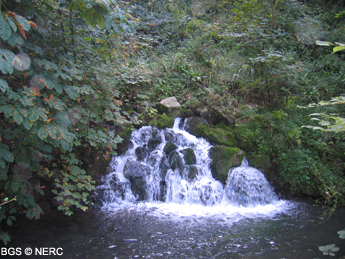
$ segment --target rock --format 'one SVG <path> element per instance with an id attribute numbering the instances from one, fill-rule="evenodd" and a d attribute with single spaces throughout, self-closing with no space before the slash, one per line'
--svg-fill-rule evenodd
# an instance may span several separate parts
<path id="1" fill-rule="evenodd" d="M 147 195 L 146 194 L 146 183 L 143 179 L 139 178 L 136 178 L 131 180 L 131 187 L 132 193 L 136 196 L 138 201 L 143 201 L 145 200 Z"/>
<path id="2" fill-rule="evenodd" d="M 185 124 L 185 131 L 186 131 L 191 134 L 196 136 L 202 134 L 202 133 L 200 130 L 200 126 L 203 125 L 208 125 L 208 123 L 204 118 L 198 117 L 192 117 L 188 118 Z"/>
<path id="3" fill-rule="evenodd" d="M 158 131 L 153 131 L 152 133 L 152 137 L 149 139 L 148 144 L 148 150 L 151 151 L 152 151 L 157 148 L 158 145 L 162 143 L 162 137 Z"/>
<path id="4" fill-rule="evenodd" d="M 249 165 L 258 169 L 265 174 L 267 174 L 271 165 L 270 162 L 270 157 L 266 155 L 248 155 L 247 158 Z"/>
<path id="5" fill-rule="evenodd" d="M 132 160 L 128 160 L 125 165 L 124 168 L 124 176 L 127 178 L 140 178 L 150 174 L 150 168 L 147 166 L 139 162 Z"/>
<path id="6" fill-rule="evenodd" d="M 209 155 L 212 160 L 211 165 L 211 171 L 214 178 L 225 184 L 226 181 L 228 177 L 229 170 L 233 167 L 240 166 L 243 159 L 245 155 L 243 151 L 236 147 L 231 147 L 215 146 L 217 147 L 212 147 L 209 151 Z"/>
<path id="7" fill-rule="evenodd" d="M 164 113 L 168 115 L 172 115 L 174 117 L 180 117 L 181 115 L 181 106 L 180 104 L 175 97 L 169 97 L 165 99 L 164 99 L 157 104 L 156 107 L 159 112 L 163 114 Z"/>
<path id="8" fill-rule="evenodd" d="M 150 126 L 154 126 L 160 129 L 172 128 L 174 124 L 174 117 L 166 115 L 162 114 L 164 115 L 158 115 L 151 121 L 149 123 Z"/>
<path id="9" fill-rule="evenodd" d="M 188 165 L 196 164 L 196 156 L 194 150 L 192 148 L 188 148 L 182 151 L 182 152 L 184 155 L 185 164 Z"/>
<path id="10" fill-rule="evenodd" d="M 173 151 L 177 149 L 177 147 L 172 141 L 168 141 L 167 143 L 166 141 L 165 147 L 164 145 L 163 151 L 168 155 Z"/>
<path id="11" fill-rule="evenodd" d="M 186 169 L 188 173 L 187 176 L 189 180 L 194 180 L 198 174 L 198 168 L 194 165 L 189 165 L 185 167 L 187 168 Z"/>
<path id="12" fill-rule="evenodd" d="M 184 165 L 185 167 L 183 159 L 179 152 L 175 151 L 174 151 L 170 154 L 169 161 L 171 169 L 176 170 L 174 169 L 178 168 L 183 171 Z"/>
<path id="13" fill-rule="evenodd" d="M 149 153 L 148 150 L 144 147 L 142 146 L 140 146 L 136 148 L 135 151 L 136 156 L 139 161 L 141 161 L 145 159 Z"/>
<path id="14" fill-rule="evenodd" d="M 159 165 L 159 171 L 161 179 L 161 181 L 165 183 L 165 179 L 168 169 L 170 169 L 170 165 L 168 159 L 164 156 L 161 160 L 160 164 Z"/>
<path id="15" fill-rule="evenodd" d="M 235 140 L 235 136 L 231 129 L 230 128 L 223 125 L 222 127 L 216 126 L 209 126 L 207 121 L 203 118 L 197 117 L 192 117 L 187 119 L 187 121 L 185 125 L 185 130 L 191 134 L 195 135 L 197 137 L 202 137 L 209 141 L 212 144 L 231 146 L 235 146 L 236 141 Z"/>

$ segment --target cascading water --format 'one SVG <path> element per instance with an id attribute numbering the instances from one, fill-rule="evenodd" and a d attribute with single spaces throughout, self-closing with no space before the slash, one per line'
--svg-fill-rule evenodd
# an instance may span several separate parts
<path id="1" fill-rule="evenodd" d="M 176 118 L 173 128 L 162 130 L 150 126 L 146 126 L 132 133 L 128 150 L 124 155 L 113 158 L 110 164 L 111 172 L 103 180 L 103 184 L 96 189 L 96 193 L 106 208 L 119 208 L 125 204 L 152 207 L 160 207 L 166 210 L 175 206 L 187 206 L 178 211 L 193 207 L 193 213 L 200 208 L 211 208 L 214 213 L 219 212 L 240 211 L 233 208 L 241 208 L 249 210 L 261 207 L 261 211 L 281 211 L 283 201 L 279 201 L 264 175 L 258 170 L 249 166 L 247 160 L 243 160 L 242 166 L 231 169 L 225 186 L 220 182 L 212 177 L 210 165 L 209 149 L 213 146 L 202 138 L 195 137 L 184 130 L 184 125 L 181 119 Z M 206 211 L 202 210 L 203 216 Z M 280 204 L 276 206 L 271 204 Z"/>

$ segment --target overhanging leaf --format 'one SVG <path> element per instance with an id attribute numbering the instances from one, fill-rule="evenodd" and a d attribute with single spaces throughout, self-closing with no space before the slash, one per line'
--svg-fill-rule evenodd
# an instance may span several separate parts
<path id="1" fill-rule="evenodd" d="M 0 78 L 0 90 L 4 93 L 5 93 L 9 86 L 8 85 L 7 81 L 4 80 Z"/>
<path id="2" fill-rule="evenodd" d="M 12 33 L 12 30 L 9 23 L 1 13 L 0 14 L 0 37 L 5 41 L 7 41 L 10 37 Z"/>

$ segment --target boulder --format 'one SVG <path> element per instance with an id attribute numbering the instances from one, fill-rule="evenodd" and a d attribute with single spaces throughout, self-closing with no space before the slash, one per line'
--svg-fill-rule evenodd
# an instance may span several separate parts
<path id="1" fill-rule="evenodd" d="M 127 178 L 140 178 L 150 174 L 150 169 L 148 166 L 141 163 L 137 161 L 132 160 L 128 160 L 125 165 L 124 168 L 124 176 Z"/>
<path id="2" fill-rule="evenodd" d="M 144 180 L 140 178 L 136 178 L 131 180 L 131 187 L 132 193 L 136 196 L 138 201 L 144 201 L 146 198 L 146 184 L 145 180 Z"/>
<path id="3" fill-rule="evenodd" d="M 228 177 L 228 175 L 230 168 L 240 166 L 245 155 L 243 151 L 236 147 L 230 147 L 216 146 L 209 149 L 209 155 L 212 161 L 211 164 L 211 171 L 214 178 L 225 184 L 226 181 Z"/>
<path id="4" fill-rule="evenodd" d="M 185 130 L 191 134 L 195 135 L 197 137 L 202 137 L 209 141 L 212 144 L 231 146 L 235 146 L 236 140 L 235 141 L 235 136 L 233 132 L 233 130 L 226 126 L 222 125 L 212 126 L 208 125 L 208 123 L 204 118 L 196 117 L 192 117 L 187 119 L 187 121 L 185 125 Z"/>
<path id="5" fill-rule="evenodd" d="M 183 169 L 185 165 L 182 157 L 180 153 L 176 151 L 174 151 L 170 154 L 169 161 L 171 169 L 176 170 L 174 169 L 179 168 L 181 172 Z"/>
<path id="6" fill-rule="evenodd" d="M 161 160 L 160 164 L 159 165 L 159 174 L 161 178 L 161 182 L 165 182 L 165 179 L 168 169 L 170 169 L 170 165 L 168 159 L 164 156 Z"/>
<path id="7" fill-rule="evenodd" d="M 157 131 L 153 131 L 152 133 L 152 137 L 149 139 L 148 144 L 148 149 L 150 152 L 157 148 L 158 145 L 162 143 L 162 138 L 161 134 Z"/>
<path id="8" fill-rule="evenodd" d="M 267 174 L 271 165 L 270 162 L 270 157 L 266 155 L 248 155 L 247 158 L 249 165 L 258 169 L 265 174 Z"/>
<path id="9" fill-rule="evenodd" d="M 204 125 L 207 126 L 208 124 L 207 120 L 203 118 L 199 117 L 191 117 L 189 118 L 188 118 L 185 124 L 185 128 L 184 126 L 185 131 L 186 131 L 191 134 L 197 136 L 202 134 L 202 131 L 200 130 L 200 126 Z"/>
<path id="10" fill-rule="evenodd" d="M 185 164 L 188 165 L 196 164 L 196 156 L 194 150 L 195 149 L 189 148 L 185 149 L 182 152 L 184 155 Z"/>
<path id="11" fill-rule="evenodd" d="M 164 115 L 158 115 L 151 121 L 149 123 L 150 126 L 154 126 L 160 129 L 172 128 L 174 124 L 174 117 L 168 115 Z"/>
<path id="12" fill-rule="evenodd" d="M 140 146 L 136 148 L 135 151 L 136 156 L 139 161 L 140 161 L 144 160 L 147 156 L 149 152 L 148 151 L 146 148 L 147 147 Z"/>
<path id="13" fill-rule="evenodd" d="M 156 107 L 158 111 L 162 114 L 164 113 L 168 115 L 170 115 L 174 117 L 180 117 L 182 113 L 181 110 L 181 106 L 180 104 L 175 97 L 169 97 L 165 99 L 164 99 L 158 103 L 157 103 Z"/>
<path id="14" fill-rule="evenodd" d="M 168 141 L 167 143 L 166 141 L 165 147 L 164 145 L 163 151 L 168 155 L 173 151 L 177 149 L 177 147 L 172 141 Z"/>

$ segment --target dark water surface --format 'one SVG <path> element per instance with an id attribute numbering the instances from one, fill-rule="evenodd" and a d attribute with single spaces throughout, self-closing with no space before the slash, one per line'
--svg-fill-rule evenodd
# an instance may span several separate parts
<path id="1" fill-rule="evenodd" d="M 338 209 L 330 219 L 320 224 L 321 209 L 304 203 L 294 203 L 295 207 L 288 213 L 283 213 L 270 217 L 263 217 L 253 218 L 235 214 L 232 219 L 215 216 L 202 217 L 182 216 L 177 218 L 172 215 L 156 215 L 153 208 L 140 209 L 136 208 L 123 208 L 112 212 L 99 209 L 84 213 L 77 213 L 68 218 L 57 211 L 51 213 L 41 220 L 20 220 L 16 222 L 11 230 L 12 241 L 8 247 L 21 248 L 23 252 L 25 248 L 29 247 L 33 249 L 38 248 L 50 247 L 63 249 L 63 255 L 59 256 L 48 255 L 14 256 L 1 256 L 1 258 L 89 258 L 96 259 L 133 258 L 266 258 L 330 258 L 319 251 L 318 246 L 331 244 L 335 244 L 340 249 L 334 258 L 340 258 L 345 255 L 345 239 L 340 239 L 336 232 L 345 228 L 345 209 Z"/>

